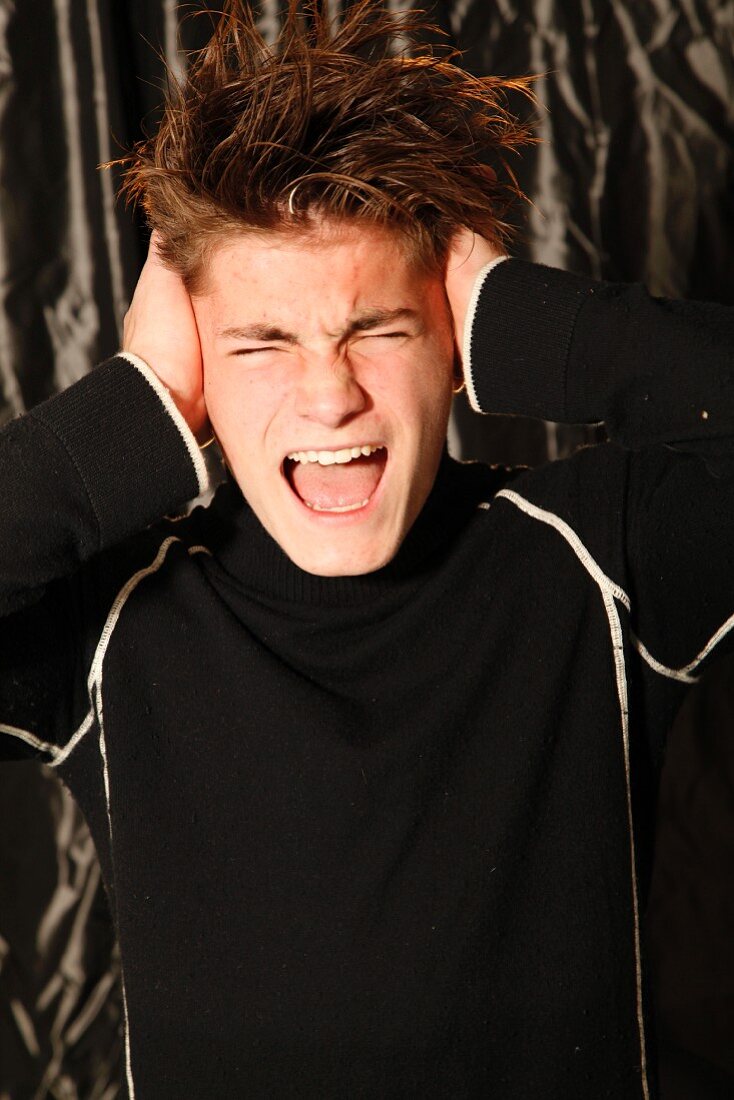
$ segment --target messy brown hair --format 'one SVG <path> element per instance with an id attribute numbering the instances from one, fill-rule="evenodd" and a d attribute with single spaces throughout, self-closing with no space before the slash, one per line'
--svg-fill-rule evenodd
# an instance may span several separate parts
<path id="1" fill-rule="evenodd" d="M 180 82 L 170 76 L 163 116 L 157 131 L 128 157 L 123 188 L 129 198 L 141 202 L 151 228 L 159 231 L 161 255 L 193 292 L 201 289 L 208 248 L 234 233 L 249 230 L 308 232 L 324 222 L 357 221 L 389 226 L 403 233 L 416 258 L 430 270 L 443 264 L 451 236 L 459 226 L 468 226 L 499 245 L 507 241 L 506 211 L 519 190 L 505 156 L 530 139 L 528 128 L 506 109 L 508 91 L 528 92 L 528 78 L 473 77 L 457 65 L 458 53 L 426 43 L 427 26 L 416 13 L 389 14 L 376 0 L 358 0 L 339 26 L 326 17 L 318 0 L 290 0 L 276 44 L 267 45 L 246 0 L 225 0 L 208 46 L 190 57 L 188 73 Z"/>

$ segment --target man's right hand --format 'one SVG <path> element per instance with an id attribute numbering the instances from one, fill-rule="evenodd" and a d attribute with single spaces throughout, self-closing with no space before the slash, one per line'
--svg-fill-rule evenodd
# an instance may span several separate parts
<path id="1" fill-rule="evenodd" d="M 131 304 L 124 321 L 123 350 L 139 356 L 154 372 L 169 391 L 176 405 L 197 438 L 206 433 L 207 416 L 204 398 L 202 358 L 198 331 L 190 298 L 181 278 L 162 263 L 157 246 L 157 234 L 153 232 L 147 259 L 137 284 Z"/>

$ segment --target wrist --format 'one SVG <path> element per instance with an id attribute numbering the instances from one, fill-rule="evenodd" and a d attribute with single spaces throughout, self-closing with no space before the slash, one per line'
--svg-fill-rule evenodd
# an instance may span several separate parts
<path id="1" fill-rule="evenodd" d="M 484 264 L 479 270 L 474 272 L 468 289 L 462 321 L 462 329 L 457 334 L 457 343 L 460 349 L 465 381 L 471 405 L 476 411 L 478 407 L 473 381 L 472 366 L 472 337 L 475 317 L 479 300 L 486 281 L 493 271 L 502 263 L 510 257 L 506 255 L 494 257 Z"/>
<path id="2" fill-rule="evenodd" d="M 134 352 L 122 349 L 118 354 L 144 373 L 170 411 L 170 405 L 172 404 L 196 439 L 206 439 L 210 435 L 208 418 L 202 392 L 195 399 L 169 386 L 153 368 L 147 360 Z"/>

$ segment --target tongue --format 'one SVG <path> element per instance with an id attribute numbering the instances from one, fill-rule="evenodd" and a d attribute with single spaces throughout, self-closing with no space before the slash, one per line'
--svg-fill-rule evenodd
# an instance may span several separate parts
<path id="1" fill-rule="evenodd" d="M 372 496 L 381 478 L 386 459 L 386 451 L 382 449 L 369 456 L 355 459 L 348 463 L 322 466 L 317 463 L 295 463 L 291 471 L 291 482 L 296 492 L 303 501 L 323 509 L 341 508 L 363 503 Z"/>

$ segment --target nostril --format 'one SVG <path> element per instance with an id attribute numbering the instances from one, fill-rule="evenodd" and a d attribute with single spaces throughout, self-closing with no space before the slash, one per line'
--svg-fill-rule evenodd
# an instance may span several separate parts
<path id="1" fill-rule="evenodd" d="M 349 390 L 344 389 L 305 394 L 299 402 L 297 408 L 298 413 L 306 419 L 320 423 L 332 428 L 336 427 L 360 413 L 367 407 L 367 400 L 360 389 Z"/>

